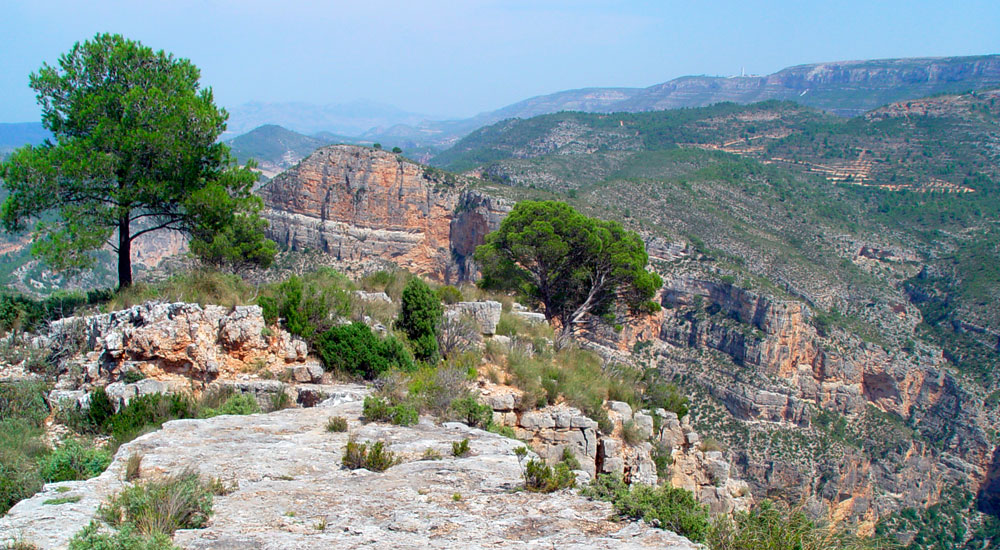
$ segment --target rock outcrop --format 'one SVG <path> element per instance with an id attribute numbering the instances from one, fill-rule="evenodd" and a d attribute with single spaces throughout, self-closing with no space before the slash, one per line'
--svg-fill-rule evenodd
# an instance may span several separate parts
<path id="1" fill-rule="evenodd" d="M 493 335 L 499 322 L 502 311 L 502 303 L 494 301 L 483 301 L 481 302 L 460 302 L 447 306 L 445 310 L 444 315 L 449 318 L 468 316 L 474 320 L 478 326 L 482 335 Z"/>
<path id="2" fill-rule="evenodd" d="M 565 451 L 569 451 L 590 479 L 599 474 L 613 474 L 629 483 L 652 485 L 664 480 L 690 491 L 714 513 L 729 513 L 735 510 L 748 510 L 753 501 L 749 485 L 737 478 L 733 468 L 719 451 L 703 451 L 700 437 L 688 422 L 688 417 L 679 420 L 676 414 L 662 410 L 633 412 L 627 403 L 612 401 L 606 404 L 613 429 L 610 434 L 600 433 L 597 422 L 586 416 L 578 409 L 561 404 L 521 413 L 521 394 L 503 386 L 483 387 L 483 401 L 494 409 L 494 422 L 511 427 L 518 438 L 529 443 L 532 449 L 549 462 L 561 461 Z M 628 444 L 622 439 L 625 422 L 632 422 L 644 440 L 637 444 Z M 659 472 L 652 456 L 654 443 L 670 456 L 665 471 Z"/>
<path id="3" fill-rule="evenodd" d="M 567 491 L 546 495 L 513 490 L 521 484 L 521 472 L 514 450 L 523 443 L 456 423 L 437 425 L 425 420 L 410 428 L 360 422 L 362 388 L 346 387 L 315 408 L 284 410 L 266 415 L 232 416 L 167 422 L 162 429 L 122 446 L 107 472 L 92 480 L 48 484 L 41 494 L 17 504 L 0 522 L 0 543 L 19 538 L 46 550 L 66 547 L 68 539 L 92 519 L 100 502 L 126 486 L 123 477 L 128 456 L 141 453 L 143 480 L 192 469 L 205 476 L 218 478 L 235 491 L 215 498 L 213 517 L 204 529 L 177 531 L 174 542 L 187 549 L 388 548 L 557 548 L 601 549 L 650 548 L 694 550 L 696 546 L 680 536 L 639 523 L 609 521 L 611 506 Z M 363 441 L 384 440 L 403 462 L 381 473 L 341 469 L 340 460 L 350 436 Z M 347 417 L 351 434 L 326 432 L 324 426 L 331 415 Z M 471 457 L 450 457 L 451 443 L 467 437 L 471 442 Z M 56 496 L 80 497 L 80 501 L 54 505 L 44 502 Z M 421 460 L 426 449 L 435 449 L 447 459 Z"/>
<path id="4" fill-rule="evenodd" d="M 63 360 L 64 368 L 57 383 L 57 390 L 74 390 L 86 385 L 105 385 L 117 382 L 128 372 L 141 373 L 144 385 L 157 384 L 156 388 L 140 388 L 134 384 L 120 384 L 122 396 L 153 392 L 172 386 L 190 391 L 192 381 L 203 385 L 218 379 L 232 379 L 245 372 L 271 370 L 278 374 L 289 368 L 293 377 L 302 378 L 308 373 L 310 382 L 319 382 L 321 368 L 308 354 L 307 343 L 275 327 L 266 329 L 260 306 L 239 306 L 232 308 L 184 303 L 149 302 L 123 310 L 80 318 L 67 318 L 52 323 L 47 334 L 35 339 L 34 346 L 49 349 L 59 346 L 67 350 L 67 342 L 73 341 L 79 347 Z"/>
<path id="5" fill-rule="evenodd" d="M 269 236 L 281 245 L 294 250 L 315 250 L 326 254 L 341 267 L 364 267 L 393 263 L 410 271 L 448 282 L 467 280 L 474 272 L 469 259 L 476 245 L 481 244 L 485 234 L 496 228 L 502 215 L 509 207 L 502 201 L 471 192 L 463 192 L 457 182 L 392 153 L 357 146 L 338 145 L 319 149 L 293 168 L 279 175 L 259 191 L 266 203 L 264 215 L 270 223 Z"/>

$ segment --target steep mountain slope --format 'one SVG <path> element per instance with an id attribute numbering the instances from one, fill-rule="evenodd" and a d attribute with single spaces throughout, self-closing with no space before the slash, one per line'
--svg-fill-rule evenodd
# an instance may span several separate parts
<path id="1" fill-rule="evenodd" d="M 1000 55 L 965 57 L 886 59 L 810 64 L 787 68 L 771 75 L 733 78 L 685 77 L 650 87 L 615 106 L 615 110 L 631 112 L 701 106 L 724 101 L 749 103 L 773 99 L 788 100 L 845 116 L 855 116 L 873 108 L 893 102 L 948 92 L 964 92 L 1000 84 Z"/>
<path id="2" fill-rule="evenodd" d="M 723 180 L 728 186 L 710 185 L 706 192 L 715 195 L 732 185 L 748 189 L 758 182 L 787 181 L 773 198 L 761 195 L 748 201 L 759 206 L 752 214 L 759 217 L 770 211 L 782 216 L 789 205 L 803 210 L 809 224 L 834 225 L 819 235 L 848 231 L 847 239 L 884 238 L 899 240 L 899 247 L 919 247 L 939 270 L 951 261 L 968 267 L 988 252 L 994 235 L 993 222 L 1000 210 L 1000 91 L 985 92 L 913 101 L 876 110 L 861 118 L 845 120 L 786 103 L 771 102 L 743 107 L 728 103 L 701 109 L 613 115 L 562 113 L 520 121 L 507 121 L 475 132 L 433 160 L 434 164 L 459 171 L 474 167 L 486 177 L 509 186 L 529 186 L 559 192 L 632 193 L 638 188 L 660 187 L 656 193 L 617 201 L 619 216 L 629 207 L 646 213 L 653 226 L 676 238 L 703 227 L 700 237 L 730 241 L 743 239 L 708 229 L 720 222 L 712 212 L 694 226 L 685 222 L 695 211 L 676 212 L 676 218 L 650 212 L 650 208 L 676 209 L 675 202 L 660 203 L 655 196 L 685 194 L 684 185 Z M 998 285 L 988 282 L 996 275 L 988 270 L 962 269 L 953 304 L 975 323 L 1000 328 L 1000 319 L 988 304 Z M 778 233 L 808 257 L 816 250 L 809 229 L 778 221 L 763 231 Z M 832 305 L 818 290 L 808 293 L 810 301 Z M 737 244 L 729 244 L 728 252 L 742 255 Z M 596 200 L 590 207 L 600 208 L 610 203 Z"/>

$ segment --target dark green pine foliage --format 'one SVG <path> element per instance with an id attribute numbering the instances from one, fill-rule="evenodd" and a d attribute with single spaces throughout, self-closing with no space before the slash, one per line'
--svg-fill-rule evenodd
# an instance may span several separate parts
<path id="1" fill-rule="evenodd" d="M 565 203 L 553 201 L 520 201 L 503 221 L 499 229 L 486 237 L 485 244 L 477 248 L 475 258 L 481 267 L 483 277 L 480 283 L 484 288 L 519 291 L 544 305 L 546 318 L 557 320 L 562 327 L 559 341 L 565 341 L 576 326 L 584 321 L 587 314 L 609 313 L 620 298 L 633 311 L 650 311 L 658 309 L 659 305 L 649 301 L 663 282 L 658 275 L 647 271 L 648 258 L 643 241 L 635 232 L 626 230 L 618 222 L 601 220 L 582 215 Z"/>
<path id="2" fill-rule="evenodd" d="M 81 269 L 94 264 L 93 252 L 108 245 L 117 253 L 119 284 L 123 287 L 132 284 L 131 247 L 136 238 L 153 231 L 176 230 L 192 236 L 192 249 L 216 265 L 235 260 L 241 266 L 249 262 L 269 263 L 275 249 L 263 239 L 260 199 L 251 193 L 258 176 L 251 169 L 236 167 L 227 147 L 218 141 L 229 114 L 215 106 L 211 89 L 199 87 L 200 70 L 190 62 L 117 35 L 103 34 L 76 45 L 53 66 L 46 64 L 29 78 L 42 110 L 42 122 L 55 138 L 39 146 L 28 146 L 14 152 L 0 167 L 0 175 L 8 192 L 0 217 L 7 231 L 24 231 L 32 224 L 35 232 L 32 252 L 55 269 Z"/>
<path id="3" fill-rule="evenodd" d="M 316 341 L 315 346 L 327 369 L 339 371 L 369 379 L 373 379 L 392 368 L 407 370 L 413 370 L 413 359 L 403 343 L 391 336 L 381 339 L 365 324 L 356 322 L 347 325 L 335 326 L 320 334 Z"/>
<path id="4" fill-rule="evenodd" d="M 443 314 L 440 298 L 425 282 L 418 278 L 413 278 L 405 285 L 401 298 L 401 310 L 397 323 L 397 327 L 404 332 L 411 343 L 416 358 L 432 363 L 437 361 L 439 355 L 437 339 L 437 327 Z"/>

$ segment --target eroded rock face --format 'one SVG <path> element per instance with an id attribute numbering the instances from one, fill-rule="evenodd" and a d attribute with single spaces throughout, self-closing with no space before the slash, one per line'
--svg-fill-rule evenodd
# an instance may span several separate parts
<path id="1" fill-rule="evenodd" d="M 44 492 L 16 505 L 0 522 L 0 542 L 19 537 L 44 549 L 65 548 L 69 538 L 91 520 L 100 502 L 123 487 L 124 464 L 131 453 L 141 453 L 143 479 L 192 469 L 238 487 L 233 493 L 215 498 L 214 513 L 206 529 L 177 531 L 174 542 L 186 549 L 395 548 L 636 548 L 694 550 L 696 546 L 679 536 L 638 523 L 610 522 L 611 506 L 564 491 L 546 495 L 513 490 L 522 483 L 520 467 L 513 451 L 523 443 L 456 423 L 436 425 L 425 419 L 411 428 L 360 422 L 363 389 L 348 386 L 320 405 L 309 409 L 291 409 L 265 415 L 215 417 L 211 419 L 171 421 L 160 430 L 123 445 L 106 473 L 92 480 L 47 485 Z M 330 415 L 348 418 L 351 433 L 361 441 L 385 440 L 404 462 L 381 473 L 341 469 L 340 462 L 349 434 L 326 432 L 325 425 Z M 451 442 L 471 438 L 471 457 L 450 457 Z M 56 506 L 42 504 L 54 495 L 82 497 L 79 502 Z M 439 450 L 444 460 L 419 460 L 427 448 Z M 70 492 L 56 493 L 64 485 Z"/>
<path id="2" fill-rule="evenodd" d="M 1000 516 L 1000 447 L 997 447 L 994 452 L 992 463 L 989 469 L 986 480 L 982 485 L 978 497 L 979 509 L 984 512 L 995 515 Z"/>
<path id="3" fill-rule="evenodd" d="M 687 417 L 680 421 L 676 414 L 662 410 L 633 412 L 627 403 L 611 401 L 605 404 L 614 429 L 611 434 L 600 434 L 597 422 L 586 416 L 578 409 L 560 404 L 520 413 L 521 395 L 509 388 L 486 386 L 482 400 L 494 409 L 494 422 L 512 427 L 519 439 L 529 442 L 532 449 L 552 464 L 561 460 L 567 449 L 579 463 L 582 470 L 592 479 L 599 474 L 613 474 L 632 484 L 655 485 L 661 478 L 652 456 L 653 446 L 648 440 L 661 444 L 670 457 L 670 462 L 661 479 L 692 492 L 701 503 L 708 505 L 712 513 L 727 513 L 737 510 L 748 510 L 753 501 L 749 485 L 737 477 L 733 468 L 720 452 L 702 452 L 700 438 L 687 421 Z M 633 446 L 623 441 L 623 424 L 631 421 L 639 431 L 643 441 Z"/>
<path id="4" fill-rule="evenodd" d="M 391 262 L 411 271 L 442 281 L 453 282 L 467 279 L 473 274 L 467 259 L 488 232 L 496 228 L 506 207 L 502 201 L 475 194 L 463 194 L 455 182 L 440 180 L 421 166 L 394 154 L 356 146 L 338 145 L 320 149 L 296 166 L 276 177 L 260 191 L 267 207 L 264 214 L 270 223 L 269 236 L 281 245 L 296 250 L 318 250 L 330 255 L 332 260 L 341 265 L 357 265 Z"/>
<path id="5" fill-rule="evenodd" d="M 118 381 L 126 371 L 138 371 L 150 379 L 143 384 L 179 385 L 186 390 L 192 381 L 206 383 L 221 378 L 230 379 L 249 369 L 308 367 L 310 375 L 309 382 L 316 382 L 316 365 L 308 361 L 308 346 L 279 328 L 267 333 L 260 306 L 239 306 L 232 308 L 183 303 L 148 302 L 124 310 L 82 318 L 69 318 L 53 322 L 48 334 L 37 339 L 36 345 L 43 347 L 55 345 L 70 334 L 82 339 L 83 348 L 77 356 L 66 360 L 79 366 L 60 377 L 57 389 L 72 390 L 84 384 L 101 386 Z M 120 393 L 124 399 L 134 394 L 156 392 L 160 389 L 139 388 L 131 384 L 122 386 Z"/>
<path id="6" fill-rule="evenodd" d="M 485 301 L 481 302 L 460 302 L 447 306 L 444 313 L 445 317 L 458 317 L 464 315 L 471 317 L 477 324 L 482 334 L 487 335 L 493 335 L 499 322 L 502 311 L 502 303 L 494 301 Z"/>
<path id="7" fill-rule="evenodd" d="M 873 433 L 870 441 L 853 442 L 835 462 L 784 458 L 772 455 L 763 460 L 748 448 L 735 450 L 742 477 L 754 483 L 754 492 L 789 494 L 791 499 L 816 498 L 825 502 L 839 517 L 869 519 L 904 506 L 923 507 L 935 503 L 945 485 L 971 479 L 976 487 L 985 480 L 993 449 L 986 431 L 993 423 L 984 411 L 981 399 L 963 388 L 960 382 L 948 371 L 940 352 L 888 352 L 881 347 L 844 335 L 820 335 L 810 322 L 808 306 L 796 301 L 778 302 L 730 285 L 690 279 L 669 280 L 662 299 L 666 305 L 659 338 L 675 346 L 717 350 L 731 357 L 738 367 L 715 370 L 707 362 L 696 369 L 671 360 L 660 364 L 675 374 L 692 374 L 737 420 L 790 425 L 805 428 L 812 425 L 818 410 L 832 411 L 852 422 L 886 413 L 927 439 L 908 437 L 876 456 L 861 449 L 879 448 L 881 435 Z"/>

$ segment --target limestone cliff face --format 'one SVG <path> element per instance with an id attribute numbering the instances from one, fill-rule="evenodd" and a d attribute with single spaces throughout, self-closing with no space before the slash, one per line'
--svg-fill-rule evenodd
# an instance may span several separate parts
<path id="1" fill-rule="evenodd" d="M 836 464 L 817 461 L 811 465 L 770 456 L 763 461 L 748 450 L 738 462 L 744 478 L 755 482 L 755 494 L 790 487 L 802 488 L 804 495 L 824 499 L 832 508 L 848 499 L 852 500 L 844 515 L 876 514 L 903 506 L 924 506 L 935 502 L 945 481 L 973 480 L 974 487 L 984 484 L 994 451 L 986 430 L 995 422 L 984 411 L 982 399 L 966 390 L 947 368 L 939 350 L 887 351 L 880 346 L 840 334 L 820 335 L 810 322 L 811 313 L 806 305 L 796 301 L 775 301 L 732 285 L 682 278 L 669 281 L 662 297 L 666 310 L 659 338 L 676 346 L 715 349 L 731 357 L 741 369 L 740 373 L 706 370 L 696 375 L 736 420 L 791 424 L 803 429 L 812 426 L 819 411 L 834 411 L 851 423 L 862 424 L 869 416 L 888 413 L 915 434 L 878 457 L 867 449 L 877 447 L 873 442 L 860 442 L 860 448 L 846 448 Z M 815 483 L 816 467 L 836 490 Z M 884 437 L 872 432 L 871 438 Z"/>
<path id="2" fill-rule="evenodd" d="M 320 149 L 295 167 L 275 178 L 260 191 L 267 207 L 264 215 L 270 223 L 270 237 L 283 246 L 297 250 L 318 250 L 330 255 L 334 262 L 357 265 L 368 262 L 391 262 L 409 270 L 443 281 L 453 282 L 468 275 L 466 266 L 452 257 L 466 258 L 499 221 L 499 217 L 491 213 L 490 208 L 502 208 L 498 201 L 466 197 L 453 181 L 440 179 L 417 164 L 391 153 L 353 146 L 338 145 Z"/>

